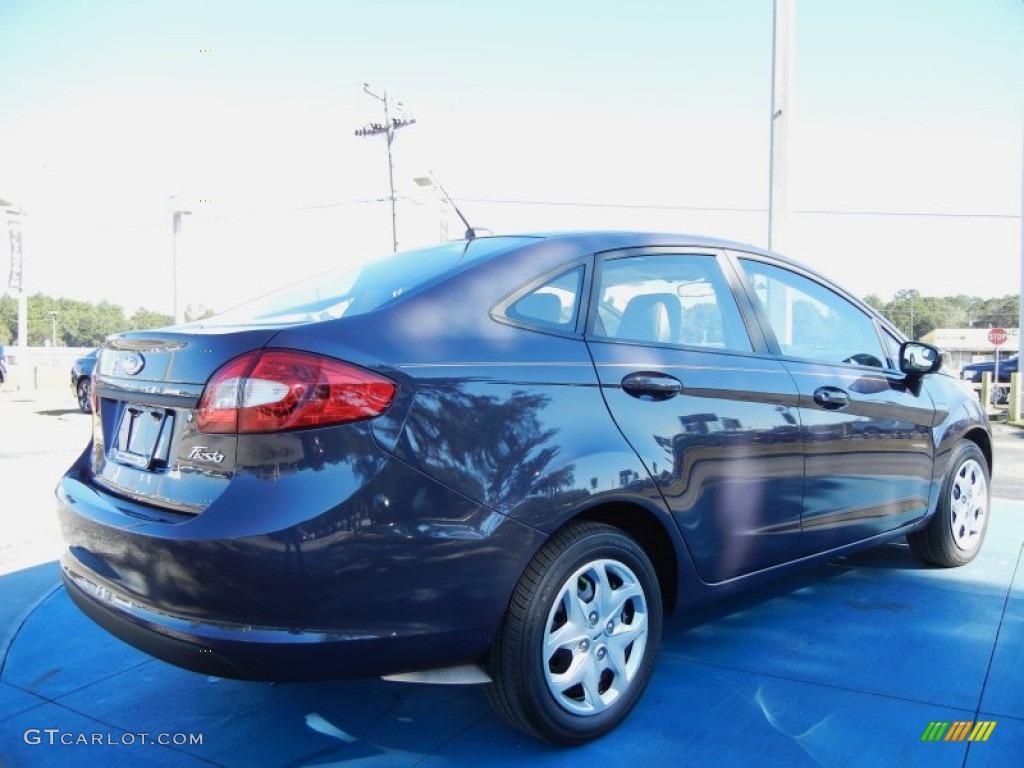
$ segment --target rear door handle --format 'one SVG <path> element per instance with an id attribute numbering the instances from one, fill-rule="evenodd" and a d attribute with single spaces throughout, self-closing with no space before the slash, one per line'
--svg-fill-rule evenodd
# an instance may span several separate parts
<path id="1" fill-rule="evenodd" d="M 833 410 L 838 410 L 846 407 L 851 402 L 848 393 L 837 387 L 826 386 L 818 388 L 814 391 L 813 398 L 816 403 L 826 409 Z"/>
<path id="2" fill-rule="evenodd" d="M 666 400 L 671 398 L 682 391 L 683 386 L 681 381 L 670 375 L 658 372 L 641 371 L 632 373 L 624 377 L 621 382 L 622 389 L 631 396 L 646 400 Z"/>

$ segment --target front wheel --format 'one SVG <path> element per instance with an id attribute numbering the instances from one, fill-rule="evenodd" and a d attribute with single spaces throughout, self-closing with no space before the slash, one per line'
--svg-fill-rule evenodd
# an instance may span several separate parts
<path id="1" fill-rule="evenodd" d="M 980 549 L 987 529 L 989 514 L 989 473 L 988 462 L 976 444 L 966 441 L 955 446 L 948 470 L 944 479 L 936 512 L 925 528 L 906 536 L 911 549 L 919 559 L 932 564 L 948 567 L 964 565 L 974 559 Z"/>
<path id="2" fill-rule="evenodd" d="M 662 609 L 659 585 L 653 566 L 643 549 L 622 531 L 604 524 L 580 521 L 560 531 L 539 551 L 519 581 L 492 650 L 491 667 L 493 683 L 487 690 L 492 705 L 513 727 L 558 744 L 580 744 L 601 736 L 616 727 L 634 707 L 651 677 L 661 639 Z"/>

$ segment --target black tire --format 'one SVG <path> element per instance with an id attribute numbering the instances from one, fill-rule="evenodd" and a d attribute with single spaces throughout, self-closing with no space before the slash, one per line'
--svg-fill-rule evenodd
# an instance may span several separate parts
<path id="1" fill-rule="evenodd" d="M 509 724 L 529 734 L 557 744 L 573 745 L 587 742 L 612 730 L 631 712 L 649 682 L 660 644 L 662 625 L 662 604 L 659 584 L 653 566 L 641 546 L 617 528 L 593 522 L 572 523 L 550 539 L 536 555 L 520 579 L 491 652 L 490 672 L 494 683 L 487 688 L 491 705 Z M 563 638 L 549 643 L 552 628 L 562 631 Z M 604 590 L 615 599 L 600 603 Z"/>
<path id="2" fill-rule="evenodd" d="M 906 536 L 914 555 L 924 562 L 945 567 L 954 567 L 966 564 L 974 559 L 980 549 L 987 530 L 989 514 L 989 469 L 987 461 L 978 446 L 972 442 L 964 441 L 957 445 L 952 454 L 947 472 L 942 484 L 936 511 L 925 528 Z"/>
<path id="3" fill-rule="evenodd" d="M 82 377 L 78 383 L 76 389 L 78 405 L 81 411 L 87 413 L 91 413 L 91 379 L 88 377 Z"/>

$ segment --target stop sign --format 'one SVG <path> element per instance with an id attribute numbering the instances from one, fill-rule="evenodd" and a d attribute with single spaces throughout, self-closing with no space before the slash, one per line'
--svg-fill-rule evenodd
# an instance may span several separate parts
<path id="1" fill-rule="evenodd" d="M 1008 337 L 1007 331 L 1004 328 L 998 327 L 989 330 L 987 337 L 989 342 L 994 346 L 999 346 L 1005 343 Z"/>

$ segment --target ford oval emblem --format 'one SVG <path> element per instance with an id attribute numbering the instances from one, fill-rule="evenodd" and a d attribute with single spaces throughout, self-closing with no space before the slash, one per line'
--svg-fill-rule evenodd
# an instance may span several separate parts
<path id="1" fill-rule="evenodd" d="M 143 368 L 145 364 L 144 358 L 139 354 L 134 352 L 130 352 L 122 358 L 121 363 L 122 369 L 126 375 L 133 376 L 139 373 Z"/>

